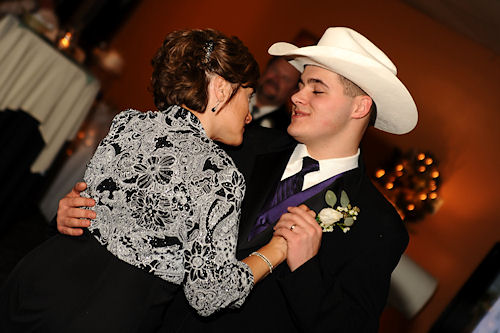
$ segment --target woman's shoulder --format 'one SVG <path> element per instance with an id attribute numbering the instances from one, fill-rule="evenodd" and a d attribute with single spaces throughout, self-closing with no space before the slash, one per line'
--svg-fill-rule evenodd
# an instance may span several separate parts
<path id="1" fill-rule="evenodd" d="M 134 118 L 139 117 L 143 112 L 133 109 L 127 109 L 122 111 L 115 115 L 112 121 L 111 126 L 111 130 L 115 129 L 128 123 Z"/>
<path id="2" fill-rule="evenodd" d="M 115 119 L 128 119 L 137 117 L 142 118 L 154 118 L 164 116 L 173 113 L 179 109 L 183 109 L 181 107 L 173 105 L 174 106 L 170 106 L 163 110 L 149 110 L 143 111 L 131 108 L 126 109 L 118 113 L 115 117 Z"/>
<path id="3" fill-rule="evenodd" d="M 131 109 L 127 109 L 120 112 L 113 118 L 115 119 L 129 119 L 133 117 L 136 117 L 144 113 L 144 112 L 129 108 Z"/>
<path id="4" fill-rule="evenodd" d="M 168 114 L 171 110 L 169 109 L 162 111 L 152 110 L 142 111 L 130 108 L 122 111 L 115 115 L 112 122 L 111 128 L 124 127 L 132 126 L 133 127 L 137 126 L 137 123 L 141 123 L 145 122 L 151 124 L 148 126 L 161 125 L 164 127 L 167 122 L 163 121 L 158 122 L 158 120 L 166 118 Z M 142 128 L 144 125 L 139 126 Z"/>

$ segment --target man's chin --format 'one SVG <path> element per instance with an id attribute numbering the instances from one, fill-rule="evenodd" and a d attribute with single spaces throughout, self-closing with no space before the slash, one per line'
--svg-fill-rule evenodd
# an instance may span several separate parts
<path id="1" fill-rule="evenodd" d="M 298 125 L 293 123 L 293 120 L 288 127 L 287 129 L 287 133 L 291 136 L 295 138 L 296 137 L 300 136 L 301 132 L 299 127 Z"/>

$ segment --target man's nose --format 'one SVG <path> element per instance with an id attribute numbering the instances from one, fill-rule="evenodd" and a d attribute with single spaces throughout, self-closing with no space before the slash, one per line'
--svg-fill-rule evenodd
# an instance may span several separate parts
<path id="1" fill-rule="evenodd" d="M 302 90 L 298 89 L 291 97 L 291 100 L 293 104 L 297 105 L 298 104 L 303 104 L 304 102 L 304 95 L 302 91 Z"/>

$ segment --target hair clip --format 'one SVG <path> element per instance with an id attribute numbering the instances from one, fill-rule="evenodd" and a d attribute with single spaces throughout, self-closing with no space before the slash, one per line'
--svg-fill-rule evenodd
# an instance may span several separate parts
<path id="1" fill-rule="evenodd" d="M 214 41 L 212 40 L 210 40 L 206 42 L 204 47 L 205 53 L 205 63 L 208 63 L 209 60 L 212 52 L 213 50 L 214 45 Z"/>

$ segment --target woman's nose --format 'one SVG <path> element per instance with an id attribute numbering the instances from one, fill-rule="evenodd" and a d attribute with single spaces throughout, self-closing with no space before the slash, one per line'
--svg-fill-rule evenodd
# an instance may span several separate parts
<path id="1" fill-rule="evenodd" d="M 245 118 L 245 124 L 249 124 L 252 120 L 252 116 L 250 112 L 248 112 Z"/>

